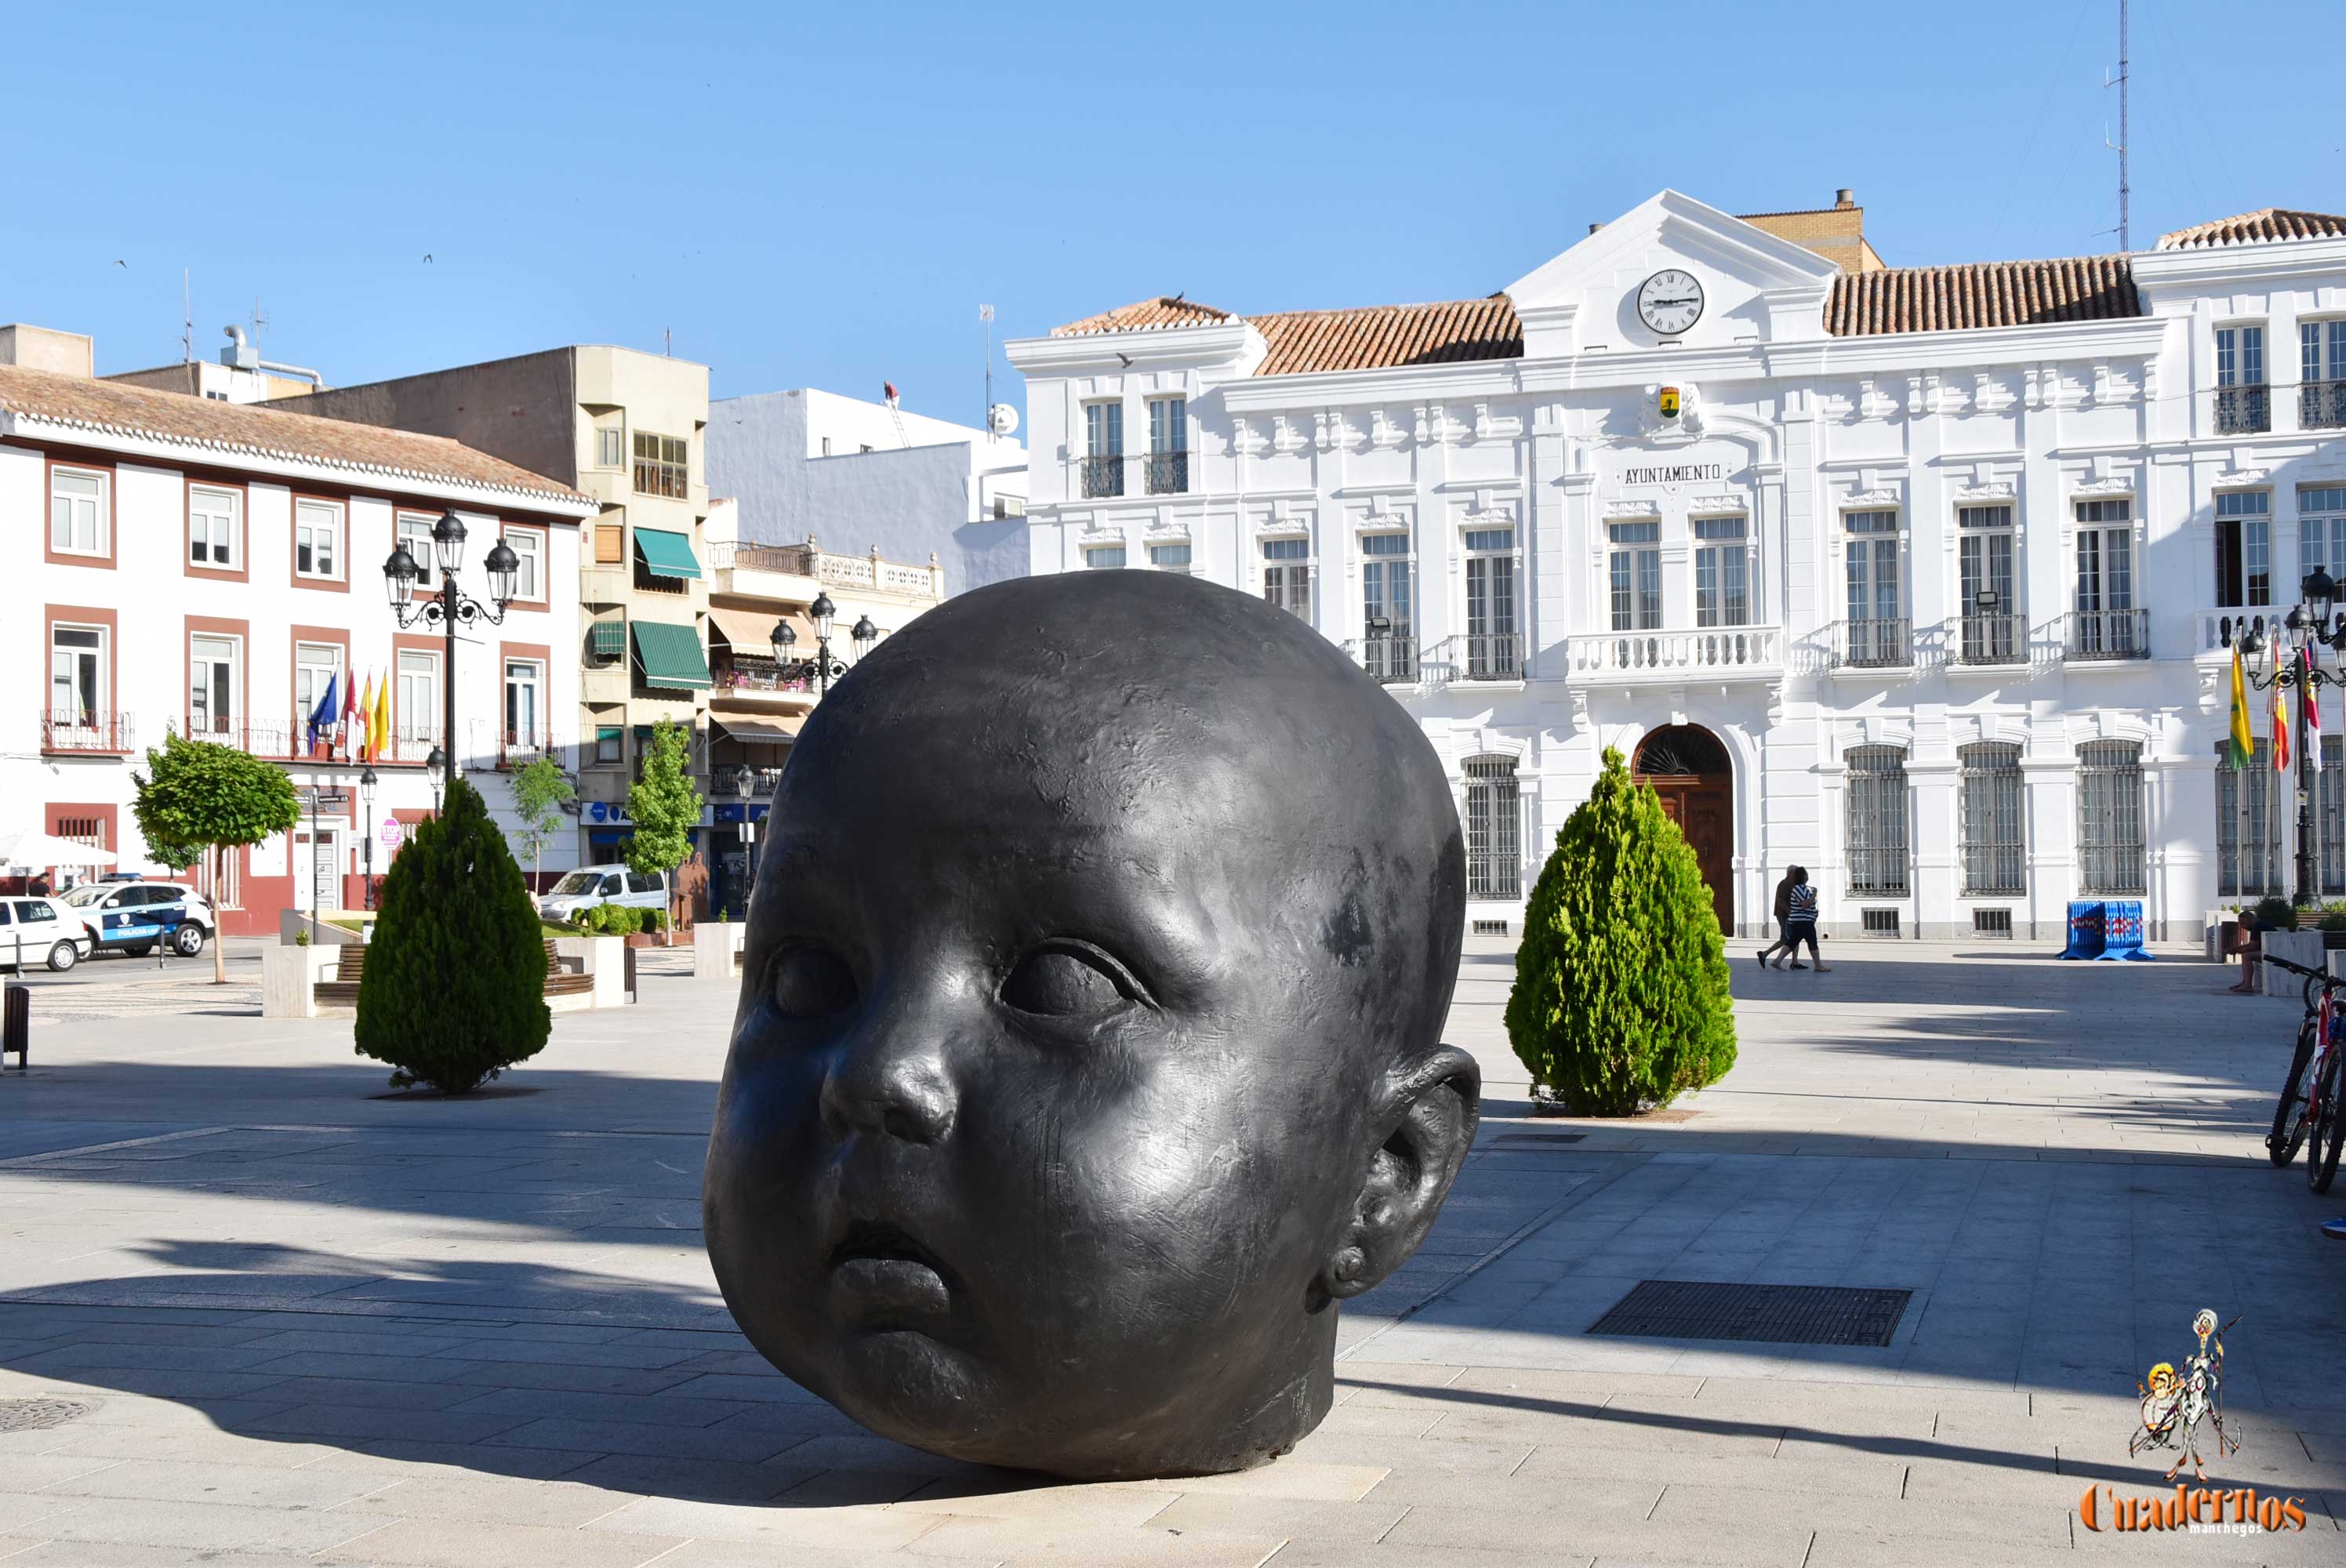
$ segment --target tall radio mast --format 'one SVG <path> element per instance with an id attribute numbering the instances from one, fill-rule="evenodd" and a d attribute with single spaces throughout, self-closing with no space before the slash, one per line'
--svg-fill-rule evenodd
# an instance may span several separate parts
<path id="1" fill-rule="evenodd" d="M 2118 158 L 2119 187 L 2118 194 L 2119 221 L 2117 229 L 2121 253 L 2131 253 L 2130 239 L 2128 164 L 2128 84 L 2130 76 L 2128 45 L 2128 0 L 2118 0 L 2119 56 L 2116 74 L 2113 78 L 2106 74 L 2106 87 L 2116 86 L 2119 93 L 2119 124 L 2117 142 L 2111 144 Z"/>

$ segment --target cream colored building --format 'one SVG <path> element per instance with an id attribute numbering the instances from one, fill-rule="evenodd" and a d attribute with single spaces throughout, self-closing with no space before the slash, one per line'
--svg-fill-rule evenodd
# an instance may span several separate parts
<path id="1" fill-rule="evenodd" d="M 832 608 L 831 653 L 846 666 L 945 596 L 944 571 L 933 553 L 923 565 L 887 561 L 874 549 L 859 555 L 824 550 L 812 539 L 795 545 L 740 544 L 737 503 L 721 497 L 709 504 L 705 531 L 713 578 L 707 614 L 712 678 L 709 753 L 714 821 L 707 850 L 716 877 L 709 907 L 740 907 L 735 886 L 743 872 L 741 823 L 761 820 L 796 735 L 821 697 L 821 682 L 783 665 L 817 659 L 816 601 L 828 597 Z M 776 627 L 787 624 L 795 637 L 779 661 L 772 643 Z M 872 636 L 860 643 L 854 633 L 868 625 Z"/>
<path id="2" fill-rule="evenodd" d="M 495 361 L 313 393 L 300 400 L 305 412 L 450 436 L 586 493 L 601 505 L 583 529 L 579 577 L 581 645 L 556 654 L 581 669 L 580 704 L 563 754 L 575 757 L 580 799 L 581 853 L 589 860 L 613 859 L 631 831 L 623 806 L 653 728 L 663 718 L 693 729 L 693 766 L 706 789 L 709 672 L 706 627 L 711 582 L 703 528 L 708 511 L 704 442 L 709 409 L 709 369 L 696 362 L 607 345 L 576 345 Z"/>

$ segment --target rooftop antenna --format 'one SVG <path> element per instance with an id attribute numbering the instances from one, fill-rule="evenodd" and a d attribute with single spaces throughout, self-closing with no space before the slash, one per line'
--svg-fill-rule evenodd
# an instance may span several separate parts
<path id="1" fill-rule="evenodd" d="M 664 356 L 672 357 L 672 328 L 664 329 Z"/>
<path id="2" fill-rule="evenodd" d="M 2106 133 L 2105 145 L 2117 153 L 2119 179 L 2117 231 L 2121 253 L 2130 253 L 2129 189 L 2128 176 L 2128 83 L 2130 76 L 2128 51 L 2128 0 L 2118 0 L 2118 27 L 2119 56 L 2115 77 L 2106 70 L 2105 88 L 2116 86 L 2119 94 L 2119 127 L 2117 142 L 2111 143 Z"/>
<path id="3" fill-rule="evenodd" d="M 183 268 L 183 363 L 192 363 L 194 360 L 192 346 L 191 285 L 189 269 Z"/>
<path id="4" fill-rule="evenodd" d="M 256 296 L 251 318 L 253 329 L 253 346 L 257 362 L 261 349 L 262 334 L 270 324 L 270 320 L 264 313 L 260 298 Z"/>
<path id="5" fill-rule="evenodd" d="M 987 431 L 990 443 L 994 438 L 991 388 L 991 325 L 994 319 L 994 306 L 990 303 L 980 303 L 978 312 L 984 337 L 984 416 L 983 422 Z"/>

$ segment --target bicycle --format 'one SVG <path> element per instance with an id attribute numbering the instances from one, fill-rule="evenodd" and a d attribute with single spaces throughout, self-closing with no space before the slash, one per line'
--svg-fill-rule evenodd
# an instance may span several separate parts
<path id="1" fill-rule="evenodd" d="M 2306 1012 L 2265 1146 L 2275 1166 L 2287 1166 L 2301 1145 L 2308 1145 L 2307 1180 L 2310 1190 L 2320 1195 L 2331 1190 L 2346 1142 L 2346 1002 L 2336 993 L 2346 990 L 2346 981 L 2267 953 L 2259 962 L 2304 977 L 2302 991 Z M 2321 993 L 2319 1003 L 2314 996 L 2317 984 Z"/>

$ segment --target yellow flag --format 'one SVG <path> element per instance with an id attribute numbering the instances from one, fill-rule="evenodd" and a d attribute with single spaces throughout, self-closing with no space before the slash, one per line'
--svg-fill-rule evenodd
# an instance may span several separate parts
<path id="1" fill-rule="evenodd" d="M 2234 660 L 2232 674 L 2229 730 L 2228 740 L 2228 761 L 2235 769 L 2249 767 L 2252 756 L 2253 745 L 2241 653 L 2237 642 L 2233 647 Z"/>
<path id="2" fill-rule="evenodd" d="M 391 727 L 390 697 L 391 681 L 387 676 L 377 688 L 371 721 L 372 745 L 379 758 L 390 739 Z"/>

